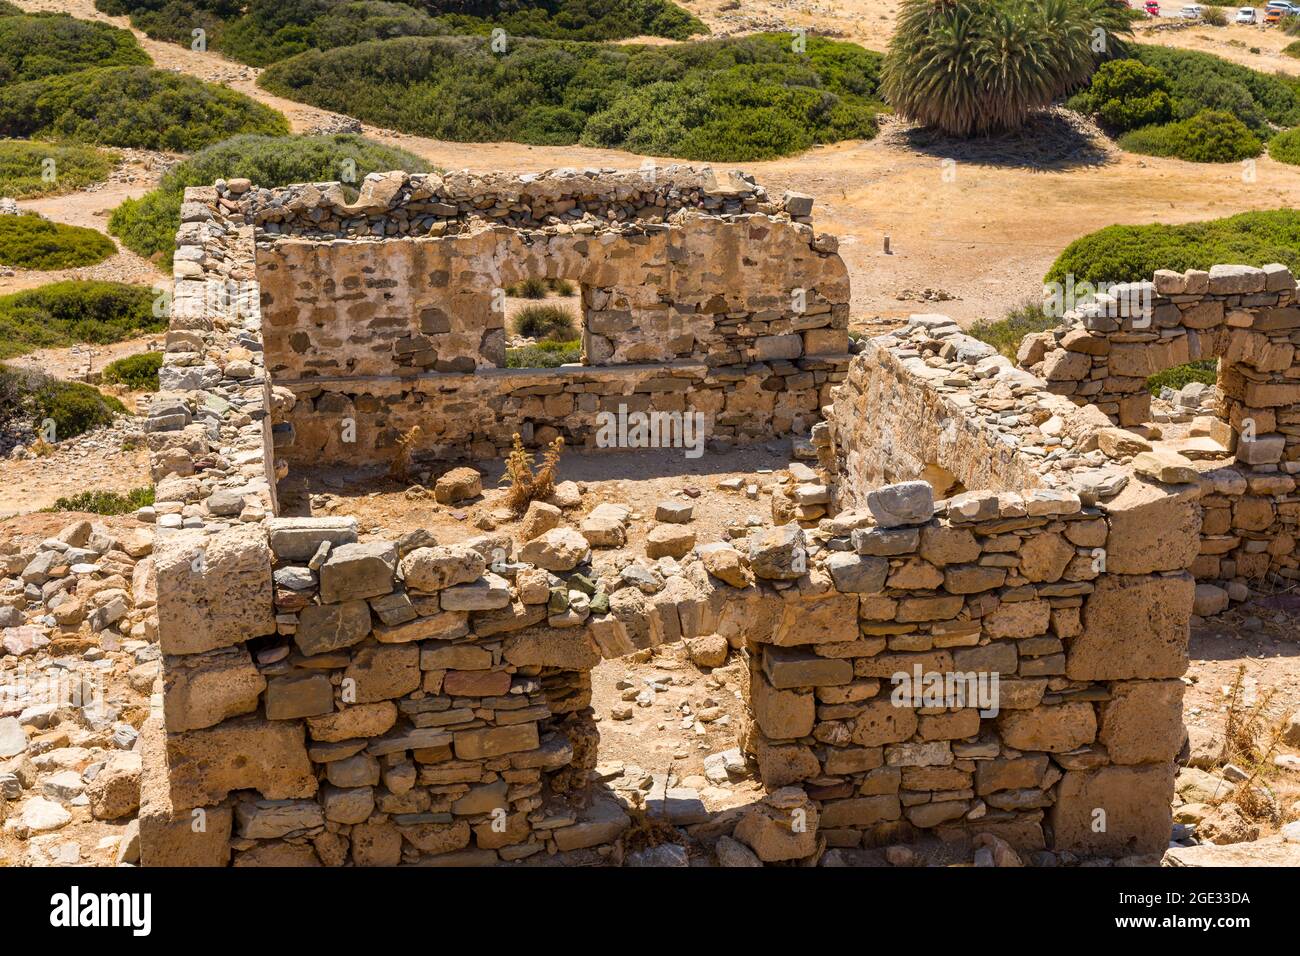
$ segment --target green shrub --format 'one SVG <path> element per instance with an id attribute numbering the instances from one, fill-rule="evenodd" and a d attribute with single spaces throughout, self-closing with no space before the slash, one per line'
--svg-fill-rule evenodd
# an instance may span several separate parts
<path id="1" fill-rule="evenodd" d="M 882 70 L 882 91 L 886 100 L 904 117 L 951 135 L 964 137 L 1020 128 L 1034 112 L 1087 82 L 1100 60 L 1122 53 L 1121 36 L 1130 33 L 1129 19 L 1104 0 L 1056 0 L 1047 4 L 1033 0 L 904 0 Z M 1097 28 L 1105 31 L 1104 54 L 1095 53 L 1092 39 Z"/>
<path id="2" fill-rule="evenodd" d="M 0 140 L 0 196 L 15 198 L 28 198 L 74 191 L 107 178 L 118 158 L 117 154 L 92 147 L 14 140 Z M 46 179 L 47 169 L 54 175 Z"/>
<path id="3" fill-rule="evenodd" d="M 1206 109 L 1218 109 L 1230 111 L 1258 136 L 1265 138 L 1272 133 L 1271 127 L 1289 127 L 1300 125 L 1300 90 L 1293 79 L 1254 70 L 1207 53 L 1170 47 L 1134 44 L 1131 48 L 1132 55 L 1143 64 L 1160 70 L 1170 79 L 1175 119 L 1187 119 Z"/>
<path id="4" fill-rule="evenodd" d="M 1163 371 L 1149 377 L 1146 383 L 1148 389 L 1154 395 L 1158 395 L 1163 387 L 1168 387 L 1176 390 L 1191 382 L 1199 382 L 1213 386 L 1217 380 L 1217 360 L 1204 360 L 1177 366 Z"/>
<path id="5" fill-rule="evenodd" d="M 1060 324 L 1060 318 L 1048 315 L 1041 302 L 1031 300 L 1007 313 L 1005 318 L 995 321 L 979 320 L 968 329 L 970 335 L 998 349 L 1003 355 L 1014 360 L 1022 339 L 1027 334 L 1049 330 Z"/>
<path id="6" fill-rule="evenodd" d="M 19 268 L 45 271 L 93 265 L 116 253 L 116 248 L 110 239 L 93 229 L 54 223 L 33 215 L 0 215 L 0 264 Z"/>
<path id="7" fill-rule="evenodd" d="M 130 31 L 99 22 L 76 19 L 66 14 L 40 14 L 36 15 L 5 16 L 0 19 L 0 81 L 17 82 L 37 79 L 51 75 L 68 73 L 92 67 L 147 65 L 151 62 Z"/>
<path id="8" fill-rule="evenodd" d="M 344 177 L 345 163 L 351 162 L 358 183 L 370 172 L 400 169 L 414 172 L 430 170 L 427 162 L 413 154 L 353 135 L 317 136 L 269 136 L 247 135 L 230 138 L 200 151 L 165 174 L 157 188 L 137 199 L 126 200 L 111 213 L 108 230 L 126 247 L 169 268 L 185 186 L 211 185 L 216 179 L 247 178 L 259 186 L 272 187 L 301 182 L 338 181 Z"/>
<path id="9" fill-rule="evenodd" d="M 1105 62 L 1097 69 L 1088 88 L 1072 99 L 1070 106 L 1094 115 L 1109 129 L 1121 132 L 1157 123 L 1168 122 L 1172 116 L 1171 82 L 1164 72 L 1132 58 Z"/>
<path id="10" fill-rule="evenodd" d="M 1045 277 L 1045 282 L 1065 282 L 1068 275 L 1073 275 L 1076 282 L 1123 282 L 1150 279 L 1156 269 L 1206 269 L 1215 264 L 1243 264 L 1257 267 L 1276 262 L 1285 264 L 1295 271 L 1300 271 L 1300 212 L 1290 208 L 1270 211 L 1244 213 L 1222 219 L 1171 226 L 1162 224 L 1109 226 L 1071 242 L 1058 257 Z"/>
<path id="11" fill-rule="evenodd" d="M 541 341 L 534 345 L 507 350 L 507 368 L 555 368 L 561 365 L 577 363 L 581 360 L 582 350 L 580 340 L 565 341 Z"/>
<path id="12" fill-rule="evenodd" d="M 1282 52 L 1287 55 L 1294 57 L 1300 58 L 1300 39 L 1289 44 L 1283 48 Z"/>
<path id="13" fill-rule="evenodd" d="M 1264 144 L 1247 126 L 1230 113 L 1218 110 L 1205 110 L 1187 120 L 1130 131 L 1119 139 L 1120 147 L 1129 151 L 1154 156 L 1171 156 L 1194 162 L 1216 163 L 1236 161 L 1260 155 Z"/>
<path id="14" fill-rule="evenodd" d="M 57 380 L 36 372 L 16 370 L 0 365 L 0 424 L 23 427 L 44 433 L 44 423 L 51 419 L 54 424 L 54 440 L 61 441 L 97 427 L 110 424 L 115 416 L 127 412 L 119 400 L 83 383 Z"/>
<path id="15" fill-rule="evenodd" d="M 233 90 L 183 75 L 145 67 L 112 67 L 87 70 L 0 87 L 0 137 L 41 137 L 111 146 L 190 152 L 239 133 L 287 134 L 288 124 L 282 115 Z"/>
<path id="16" fill-rule="evenodd" d="M 0 17 L 5 17 L 19 15 L 23 15 L 24 11 L 19 7 L 7 0 L 0 0 Z"/>
<path id="17" fill-rule="evenodd" d="M 131 513 L 154 503 L 155 491 L 151 485 L 134 489 L 125 494 L 101 490 L 81 492 L 73 496 L 59 498 L 46 510 L 50 512 L 81 512 L 105 515 L 121 515 Z"/>
<path id="18" fill-rule="evenodd" d="M 518 335 L 537 339 L 546 339 L 557 341 L 572 339 L 576 333 L 574 318 L 572 313 L 562 307 L 547 305 L 530 305 L 520 310 L 515 316 L 513 321 L 514 329 Z"/>
<path id="19" fill-rule="evenodd" d="M 573 284 L 567 280 L 561 279 L 546 280 L 548 288 L 557 295 L 563 297 L 572 297 L 575 293 L 575 289 Z"/>
<path id="20" fill-rule="evenodd" d="M 1205 24 L 1213 26 L 1227 26 L 1228 22 L 1228 16 L 1226 11 L 1222 7 L 1214 6 L 1205 6 L 1202 12 L 1201 19 Z"/>
<path id="21" fill-rule="evenodd" d="M 68 346 L 79 343 L 108 344 L 126 339 L 140 333 L 166 330 L 166 319 L 153 315 L 154 292 L 149 287 L 111 282 L 70 280 L 0 297 L 0 358 L 8 358 L 40 348 Z"/>
<path id="22" fill-rule="evenodd" d="M 356 117 L 373 124 L 453 141 L 508 141 L 552 145 L 573 143 L 698 160 L 730 161 L 763 159 L 798 152 L 813 144 L 875 136 L 879 56 L 854 45 L 808 37 L 806 55 L 792 52 L 789 35 L 761 35 L 664 46 L 604 45 L 526 39 L 513 41 L 505 54 L 492 53 L 486 40 L 474 37 L 403 38 L 302 54 L 263 71 L 258 82 L 271 92 Z"/>
<path id="23" fill-rule="evenodd" d="M 103 381 L 109 384 L 120 384 L 133 391 L 157 391 L 160 387 L 158 373 L 162 363 L 163 353 L 156 351 L 150 351 L 115 360 L 107 365 L 103 372 Z"/>
<path id="24" fill-rule="evenodd" d="M 407 36 L 466 34 L 488 35 L 494 27 L 503 29 L 509 38 L 522 37 L 590 41 L 610 41 L 645 35 L 682 39 L 708 31 L 700 21 L 668 0 L 516 0 L 504 4 L 470 0 L 431 0 L 385 3 L 380 0 L 251 0 L 246 5 L 223 0 L 96 0 L 97 9 L 115 15 L 130 15 L 132 24 L 154 38 L 190 45 L 192 29 L 199 27 L 207 31 L 209 47 L 237 60 L 261 67 L 309 50 L 327 50 L 375 40 Z"/>
<path id="25" fill-rule="evenodd" d="M 1294 165 L 1300 165 L 1300 128 L 1296 128 L 1281 133 L 1272 138 L 1268 144 L 1268 155 L 1277 161 Z"/>
<path id="26" fill-rule="evenodd" d="M 539 299 L 545 299 L 550 289 L 546 280 L 538 278 L 530 278 L 507 288 L 507 295 L 518 298 Z"/>

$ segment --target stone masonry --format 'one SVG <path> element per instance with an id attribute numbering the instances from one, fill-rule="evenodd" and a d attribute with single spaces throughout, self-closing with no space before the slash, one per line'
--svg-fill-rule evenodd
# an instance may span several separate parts
<path id="1" fill-rule="evenodd" d="M 433 364 L 397 371 L 404 351 L 368 331 L 359 342 L 270 349 L 264 338 L 265 309 L 309 336 L 340 326 L 332 298 L 318 327 L 279 297 L 329 296 L 330 257 L 304 240 L 407 249 L 424 237 L 473 239 L 490 219 L 504 244 L 554 241 L 571 229 L 618 244 L 654 220 L 689 233 L 692 217 L 711 217 L 719 246 L 758 228 L 795 235 L 811 210 L 804 197 L 787 197 L 782 211 L 748 180 L 678 170 L 679 180 L 632 186 L 636 174 L 527 176 L 493 192 L 464 178 L 372 177 L 354 205 L 329 185 L 270 192 L 234 182 L 187 194 L 177 268 L 177 310 L 149 432 L 157 492 L 157 604 L 163 660 L 158 719 L 147 728 L 140 842 L 145 864 L 487 865 L 609 850 L 630 822 L 623 806 L 591 784 L 599 738 L 590 705 L 590 672 L 600 661 L 681 639 L 721 638 L 748 667 L 742 746 L 755 760 L 768 797 L 728 819 L 726 831 L 766 863 L 813 859 L 827 847 L 874 846 L 931 834 L 954 840 L 992 834 L 1016 847 L 1112 856 L 1163 851 L 1169 838 L 1174 759 L 1182 741 L 1181 688 L 1208 502 L 1230 484 L 1209 461 L 1192 476 L 1115 450 L 1107 409 L 1078 404 L 937 316 L 918 316 L 809 388 L 818 404 L 806 410 L 819 467 L 794 463 L 780 475 L 771 523 L 733 541 L 700 542 L 643 575 L 596 573 L 592 551 L 622 546 L 610 506 L 521 543 L 499 534 L 446 545 L 419 531 L 395 541 L 361 538 L 351 520 L 277 517 L 271 419 L 283 450 L 306 439 L 293 410 L 338 393 L 309 386 L 308 364 L 355 356 L 360 376 L 346 386 L 386 409 L 411 407 L 405 383 L 432 391 L 474 384 L 495 425 L 444 432 L 446 458 L 493 447 L 528 416 L 492 378 L 492 334 L 429 343 Z M 809 357 L 807 332 L 774 308 L 729 325 L 708 310 L 687 339 L 664 338 L 643 315 L 626 343 L 655 343 L 659 379 L 680 360 L 735 377 L 722 402 L 753 386 L 773 395 L 772 414 Z M 554 372 L 556 380 L 597 386 L 605 375 L 646 375 L 628 362 Z M 799 338 L 800 355 L 761 358 L 756 338 L 734 338 L 764 322 L 763 334 Z M 648 807 L 671 822 L 699 819 L 669 791 Z M 264 245 L 293 280 L 277 275 L 269 300 L 258 291 Z M 582 436 L 581 410 L 552 409 L 549 427 Z M 200 287 L 249 289 L 253 294 L 199 297 Z M 828 294 L 830 330 L 848 289 Z M 437 371 L 444 354 L 475 365 Z M 388 317 L 421 321 L 406 303 Z M 756 289 L 714 290 L 739 302 Z M 620 275 L 642 268 L 631 251 Z M 744 281 L 723 269 L 719 286 Z M 590 280 L 604 291 L 625 280 Z"/>

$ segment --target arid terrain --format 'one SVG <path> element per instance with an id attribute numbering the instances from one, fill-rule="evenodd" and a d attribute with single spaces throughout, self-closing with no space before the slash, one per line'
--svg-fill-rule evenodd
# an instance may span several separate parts
<path id="1" fill-rule="evenodd" d="M 1110 224 L 1185 223 L 1247 211 L 1300 206 L 1300 168 L 1261 158 L 1247 177 L 1239 164 L 1199 164 L 1121 152 L 1096 129 L 1058 116 L 1019 136 L 963 144 L 924 136 L 894 117 L 883 118 L 881 135 L 871 142 L 846 142 L 780 160 L 738 164 L 774 195 L 791 190 L 816 196 L 816 228 L 836 235 L 852 281 L 852 328 L 877 331 L 896 326 L 912 313 L 944 313 L 964 327 L 1040 296 L 1042 275 L 1068 242 Z M 599 665 L 592 678 L 601 736 L 601 772 L 611 781 L 673 776 L 702 792 L 711 811 L 740 805 L 761 793 L 753 777 L 720 781 L 705 777 L 704 757 L 736 748 L 736 723 L 743 709 L 735 664 L 701 669 L 679 645 Z M 774 476 L 792 460 L 789 442 L 775 441 L 747 449 L 712 452 L 684 464 L 679 450 L 594 455 L 566 452 L 559 478 L 578 483 L 585 503 L 622 504 L 632 513 L 627 545 L 642 547 L 659 501 L 693 501 L 698 540 L 711 542 L 769 516 Z M 1300 602 L 1283 593 L 1194 624 L 1184 710 L 1193 748 L 1224 735 L 1232 685 L 1243 667 L 1246 703 L 1265 702 L 1262 723 L 1272 727 L 1300 711 Z M 286 513 L 356 517 L 363 541 L 426 528 L 440 543 L 458 542 L 486 531 L 516 531 L 519 520 L 504 508 L 499 462 L 478 462 L 487 494 L 466 506 L 438 505 L 424 482 L 391 480 L 382 469 L 320 469 L 307 476 L 292 475 L 282 488 Z M 89 489 L 124 492 L 150 484 L 149 463 L 137 424 L 128 422 L 59 447 L 50 456 L 0 462 L 0 540 L 29 546 L 80 519 L 102 521 L 124 535 L 141 529 L 135 518 L 40 513 L 58 498 Z M 718 34 L 805 28 L 884 51 L 899 4 L 890 0 L 725 0 L 682 0 Z M 445 169 L 522 172 L 569 166 L 637 167 L 645 156 L 590 148 L 446 142 L 365 126 L 365 136 L 406 149 Z M 1187 27 L 1156 21 L 1137 27 L 1141 41 L 1201 50 L 1262 70 L 1300 75 L 1300 60 L 1279 52 L 1292 39 L 1258 27 Z M 106 231 L 108 213 L 123 200 L 147 193 L 177 157 L 133 152 L 106 185 L 18 204 L 56 221 Z M 157 66 L 224 84 L 284 113 L 296 133 L 328 128 L 337 116 L 270 95 L 256 85 L 258 69 L 135 34 Z M 110 865 L 118 858 L 123 825 L 99 822 L 78 806 L 72 825 L 35 842 L 0 836 L 0 866 L 59 862 Z M 99 266 L 50 273 L 0 268 L 0 295 L 71 277 L 165 284 L 170 276 L 157 265 L 122 248 Z M 93 349 L 44 349 L 11 362 L 69 379 L 157 343 L 153 336 Z M 108 687 L 127 715 L 147 706 L 153 671 L 135 650 L 112 649 Z M 1289 820 L 1300 816 L 1300 747 L 1281 745 L 1278 775 L 1268 780 Z M 90 0 L 14 0 L 25 11 L 60 11 L 129 28 L 126 18 L 101 15 Z M 49 750 L 106 745 L 105 740 L 49 740 Z M 89 647 L 46 648 L 82 656 Z M 129 408 L 142 396 L 123 394 Z"/>

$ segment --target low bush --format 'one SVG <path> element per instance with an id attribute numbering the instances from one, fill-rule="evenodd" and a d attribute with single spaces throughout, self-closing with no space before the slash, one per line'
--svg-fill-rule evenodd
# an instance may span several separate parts
<path id="1" fill-rule="evenodd" d="M 1287 55 L 1294 57 L 1300 58 L 1300 40 L 1294 41 L 1283 48 L 1282 52 Z"/>
<path id="2" fill-rule="evenodd" d="M 507 350 L 507 368 L 554 368 L 563 365 L 581 362 L 582 348 L 580 340 L 564 341 L 553 341 L 543 340 L 534 345 L 515 348 Z"/>
<path id="3" fill-rule="evenodd" d="M 549 291 L 549 286 L 546 280 L 538 278 L 530 278 L 507 288 L 506 292 L 509 297 L 536 299 L 545 299 Z"/>
<path id="4" fill-rule="evenodd" d="M 169 171 L 154 190 L 137 199 L 129 199 L 115 209 L 109 220 L 109 231 L 134 252 L 169 268 L 185 186 L 210 185 L 217 179 L 246 178 L 261 186 L 274 187 L 298 182 L 337 181 L 353 173 L 358 184 L 369 172 L 401 169 L 414 172 L 430 170 L 428 163 L 411 153 L 353 135 L 315 136 L 272 136 L 248 135 L 233 137 L 202 150 Z"/>
<path id="5" fill-rule="evenodd" d="M 1058 257 L 1045 277 L 1045 282 L 1064 282 L 1071 274 L 1076 282 L 1106 283 L 1146 280 L 1158 269 L 1206 269 L 1215 264 L 1245 264 L 1257 267 L 1276 262 L 1286 264 L 1295 272 L 1300 272 L 1300 212 L 1290 209 L 1243 213 L 1226 218 L 1173 226 L 1161 224 L 1109 226 L 1071 242 Z"/>
<path id="6" fill-rule="evenodd" d="M 1268 156 L 1280 162 L 1296 165 L 1300 165 L 1300 128 L 1295 128 L 1281 133 L 1271 139 L 1268 144 Z"/>
<path id="7" fill-rule="evenodd" d="M 110 384 L 120 384 L 133 391 L 158 391 L 160 386 L 158 374 L 162 363 L 163 353 L 158 351 L 148 351 L 113 361 L 103 369 L 103 382 Z"/>
<path id="8" fill-rule="evenodd" d="M 121 341 L 141 333 L 166 330 L 166 319 L 153 314 L 154 294 L 149 287 L 110 282 L 70 280 L 0 297 L 0 358 L 8 358 L 40 348 L 68 346 L 80 343 L 105 344 Z"/>
<path id="9" fill-rule="evenodd" d="M 512 0 L 506 4 L 476 0 L 412 0 L 408 2 L 383 2 L 379 0 L 250 0 L 246 4 L 225 0 L 96 0 L 97 9 L 113 15 L 130 15 L 132 25 L 154 38 L 190 45 L 194 27 L 205 29 L 209 47 L 246 64 L 265 66 L 308 50 L 327 50 L 373 40 L 407 36 L 466 34 L 488 35 L 494 27 L 504 30 L 507 36 L 590 41 L 616 40 L 645 35 L 681 39 L 708 31 L 699 20 L 668 0 Z"/>
<path id="10" fill-rule="evenodd" d="M 17 140 L 0 140 L 0 196 L 15 198 L 30 198 L 73 191 L 107 179 L 118 158 L 117 154 L 92 147 Z"/>
<path id="11" fill-rule="evenodd" d="M 515 40 L 504 54 L 493 53 L 487 41 L 474 37 L 403 38 L 302 54 L 263 71 L 258 83 L 273 93 L 350 115 L 378 125 L 454 141 L 508 141 L 544 145 L 580 144 L 697 160 L 728 161 L 757 160 L 800 152 L 816 144 L 877 135 L 876 114 L 884 108 L 876 96 L 881 56 L 851 44 L 808 36 L 806 55 L 792 52 L 788 35 L 760 35 L 665 46 L 607 45 L 535 40 Z"/>
<path id="12" fill-rule="evenodd" d="M 1134 44 L 1132 55 L 1145 65 L 1159 69 L 1171 80 L 1175 119 L 1187 119 L 1206 109 L 1230 111 L 1257 135 L 1268 136 L 1272 127 L 1288 127 L 1300 125 L 1300 91 L 1294 79 L 1280 74 L 1270 74 L 1228 61 L 1208 53 L 1171 47 Z"/>
<path id="13" fill-rule="evenodd" d="M 1158 126 L 1150 126 L 1127 133 L 1118 140 L 1122 149 L 1147 155 L 1174 157 L 1193 162 L 1214 163 L 1233 162 L 1257 156 L 1263 151 L 1263 143 L 1251 130 L 1231 113 L 1218 110 L 1205 110 L 1189 119 Z"/>
<path id="14" fill-rule="evenodd" d="M 0 16 L 0 83 L 20 82 L 94 67 L 148 65 L 151 61 L 129 30 L 117 28 L 106 23 L 77 19 L 65 13 Z"/>
<path id="15" fill-rule="evenodd" d="M 995 321 L 979 320 L 968 329 L 970 335 L 998 349 L 1001 354 L 1014 360 L 1021 341 L 1025 335 L 1052 329 L 1060 323 L 1060 319 L 1047 314 L 1041 302 L 1031 300 L 1007 313 L 1005 318 Z"/>
<path id="16" fill-rule="evenodd" d="M 1164 123 L 1171 119 L 1173 111 L 1170 80 L 1162 70 L 1146 65 L 1135 59 L 1120 59 L 1102 64 L 1095 73 L 1088 88 L 1070 101 L 1072 108 L 1095 115 L 1110 131 L 1123 132 L 1156 123 Z"/>
<path id="17" fill-rule="evenodd" d="M 92 265 L 104 260 L 117 251 L 111 239 L 93 229 L 50 222 L 36 215 L 0 215 L 0 264 L 19 268 L 46 271 Z"/>
<path id="18" fill-rule="evenodd" d="M 574 315 L 563 307 L 551 305 L 530 305 L 520 310 L 514 317 L 513 323 L 515 331 L 519 336 L 556 341 L 572 340 L 576 334 Z"/>
<path id="19" fill-rule="evenodd" d="M 111 146 L 190 152 L 239 133 L 288 134 L 288 122 L 279 113 L 233 90 L 187 76 L 141 65 L 83 70 L 0 87 L 0 137 L 38 137 Z"/>
<path id="20" fill-rule="evenodd" d="M 1217 380 L 1217 360 L 1203 360 L 1173 367 L 1149 377 L 1146 384 L 1149 391 L 1154 395 L 1159 395 L 1162 388 L 1168 387 L 1176 390 L 1191 382 L 1199 382 L 1213 386 Z"/>
<path id="21" fill-rule="evenodd" d="M 1228 25 L 1228 15 L 1224 8 L 1216 6 L 1205 6 L 1200 17 L 1206 25 L 1221 27 Z"/>
<path id="22" fill-rule="evenodd" d="M 116 492 L 99 490 L 81 492 L 72 496 L 58 498 L 51 507 L 45 510 L 51 512 L 83 512 L 109 516 L 128 514 L 153 504 L 155 499 L 155 492 L 152 486 L 135 488 L 125 494 Z"/>
<path id="23" fill-rule="evenodd" d="M 110 423 L 116 415 L 126 413 L 125 407 L 119 400 L 83 383 L 58 380 L 39 373 L 0 366 L 0 426 L 25 428 L 36 431 L 44 437 L 46 421 L 53 421 L 53 440 L 61 441 Z"/>

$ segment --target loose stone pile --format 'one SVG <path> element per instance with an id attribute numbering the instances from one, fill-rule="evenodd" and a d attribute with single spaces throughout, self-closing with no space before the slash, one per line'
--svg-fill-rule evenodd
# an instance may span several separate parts
<path id="1" fill-rule="evenodd" d="M 153 532 L 145 526 L 119 533 L 102 525 L 80 520 L 35 546 L 0 545 L 0 772 L 0 816 L 6 833 L 22 840 L 23 856 L 0 861 L 13 865 L 135 862 L 139 857 L 138 828 L 133 820 L 140 801 L 142 758 L 136 742 L 161 665 L 154 608 Z"/>

